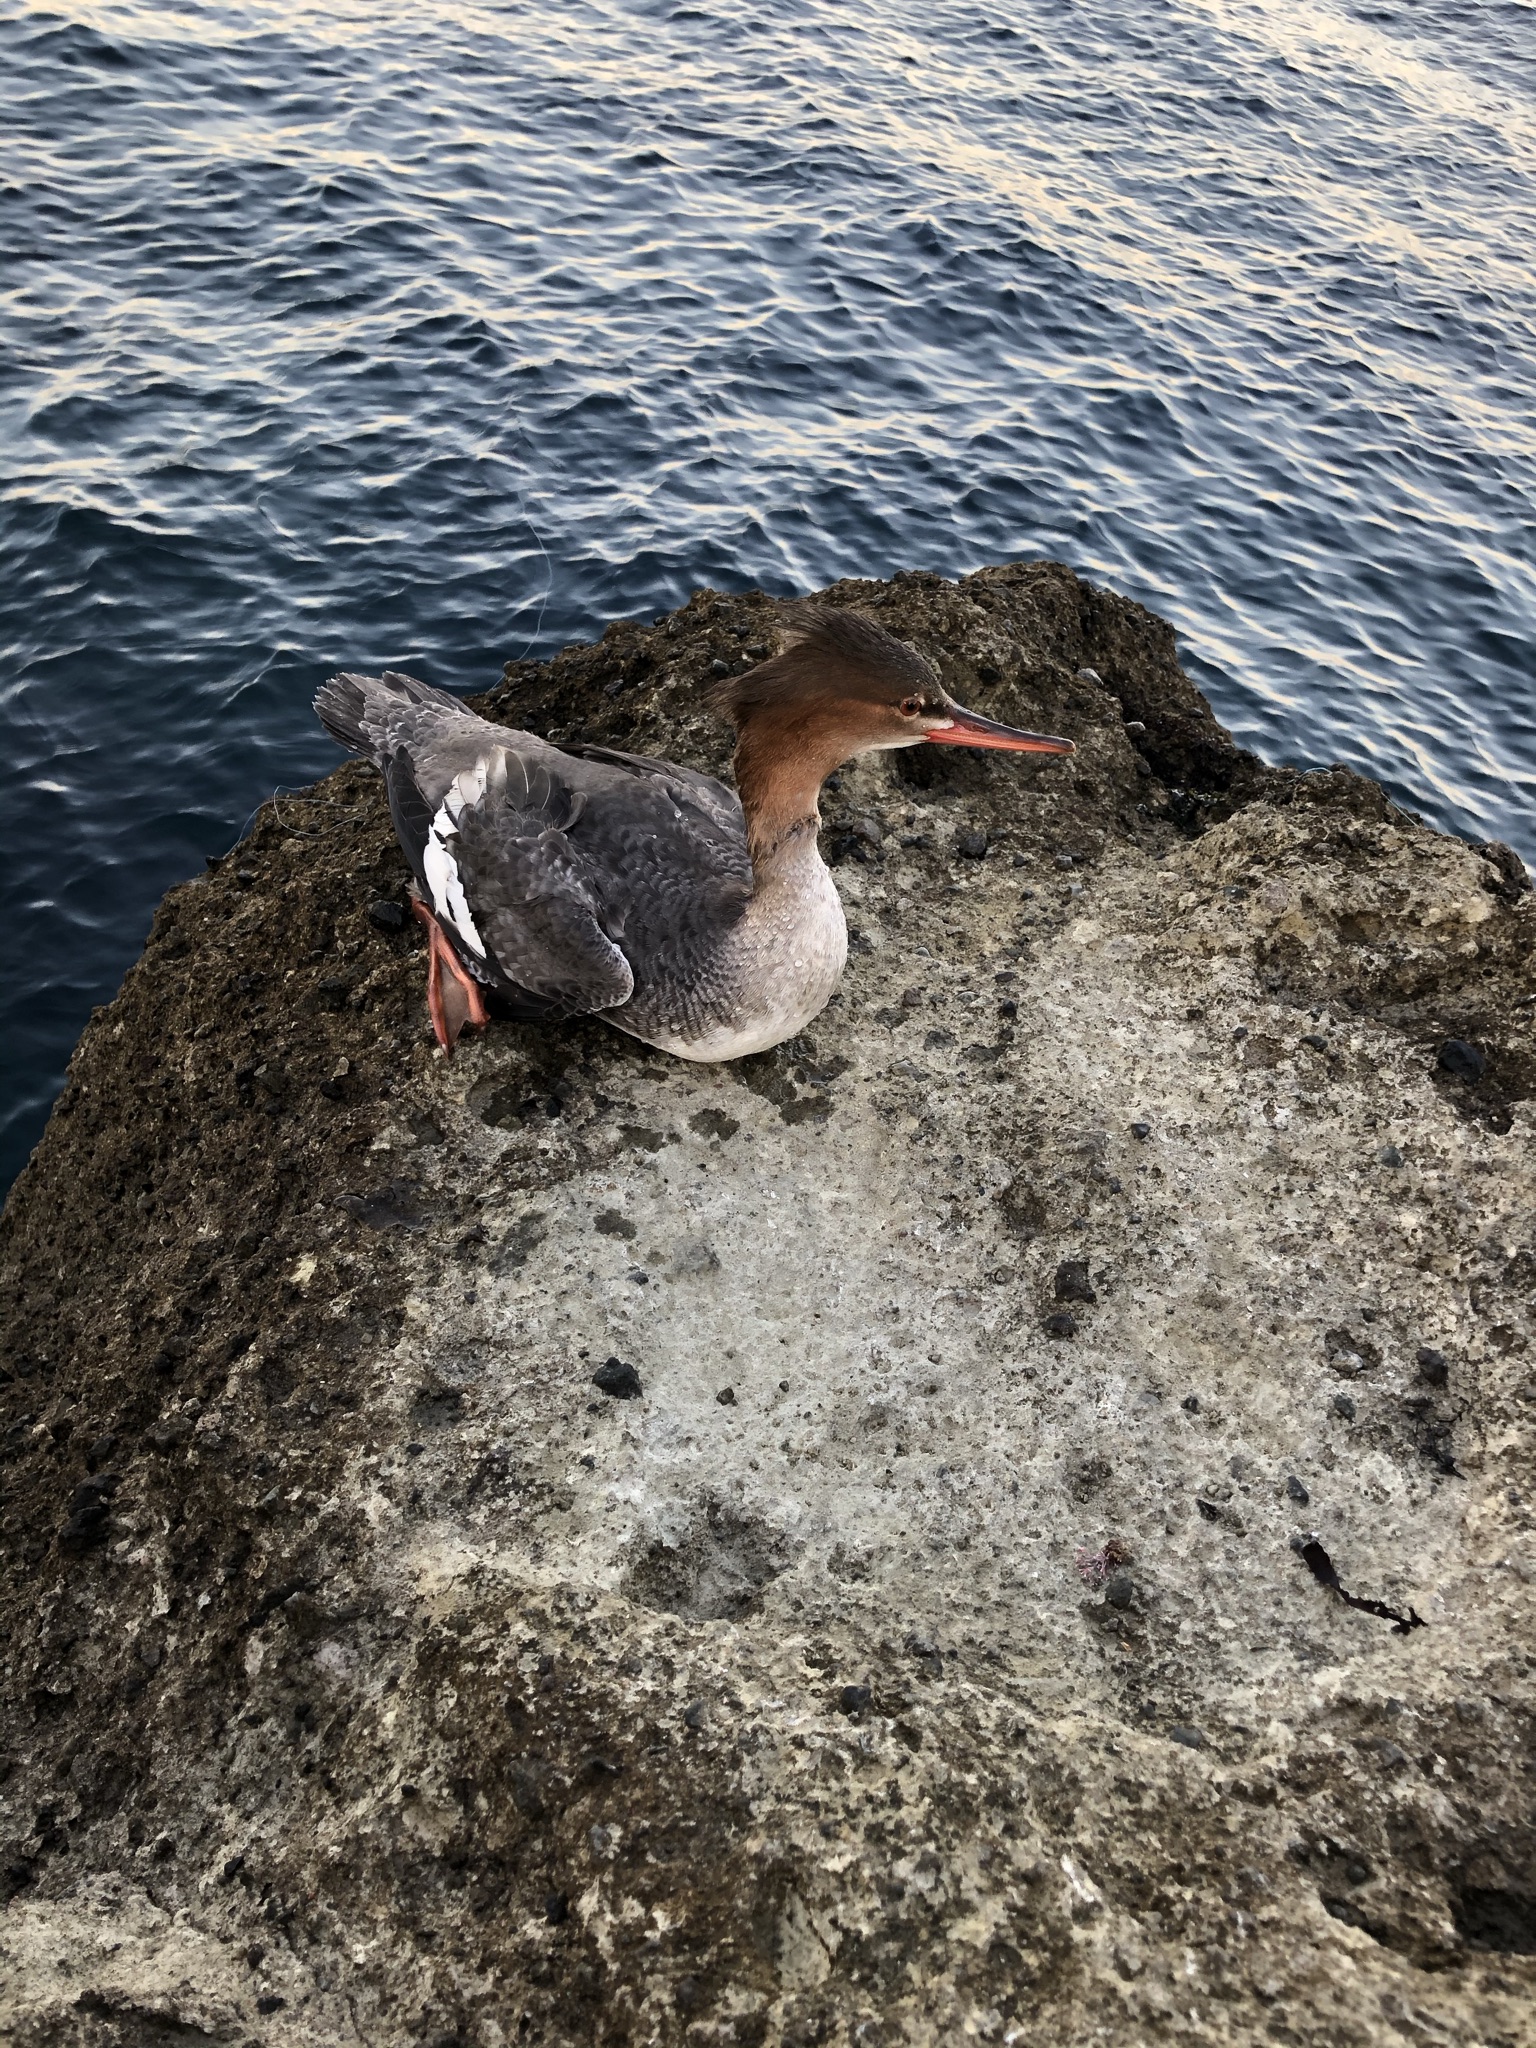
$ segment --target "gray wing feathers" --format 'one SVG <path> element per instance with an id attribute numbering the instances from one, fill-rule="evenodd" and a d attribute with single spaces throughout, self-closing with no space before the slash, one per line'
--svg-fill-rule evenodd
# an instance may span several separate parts
<path id="1" fill-rule="evenodd" d="M 580 760 L 610 764 L 633 777 L 665 788 L 682 809 L 694 808 L 729 838 L 745 840 L 745 820 L 737 793 L 713 777 L 660 758 L 645 757 L 593 744 L 580 744 L 567 751 Z"/>
<path id="2" fill-rule="evenodd" d="M 635 985 L 631 965 L 602 925 L 596 893 L 559 829 L 507 838 L 502 820 L 482 809 L 461 819 L 458 837 L 458 870 L 489 952 L 508 981 L 549 1008 L 549 1013 L 571 1015 L 627 1003 Z"/>
<path id="3" fill-rule="evenodd" d="M 384 769 L 396 830 L 420 884 L 472 973 L 499 986 L 523 1014 L 554 1017 L 620 1007 L 659 974 L 684 981 L 741 913 L 751 893 L 751 869 L 739 799 L 715 779 L 677 765 L 595 746 L 564 748 L 481 719 L 456 699 L 401 673 L 373 677 L 345 672 L 330 679 L 318 694 L 315 707 L 331 736 Z"/>

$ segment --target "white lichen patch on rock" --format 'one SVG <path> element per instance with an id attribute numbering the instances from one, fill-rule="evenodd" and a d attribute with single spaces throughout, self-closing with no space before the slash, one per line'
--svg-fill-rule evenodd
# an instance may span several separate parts
<path id="1" fill-rule="evenodd" d="M 445 1273 L 396 1362 L 401 1399 L 427 1382 L 462 1389 L 477 1430 L 507 1457 L 505 1491 L 475 1505 L 462 1533 L 544 1581 L 651 1599 L 692 1618 L 898 1617 L 926 1632 L 950 1623 L 997 1647 L 1030 1644 L 1034 1682 L 1076 1694 L 1101 1651 L 1081 1627 L 1073 1549 L 1117 1533 L 1141 1559 L 1135 1626 L 1228 1625 L 1197 1680 L 1202 1699 L 1227 1698 L 1263 1636 L 1276 1656 L 1356 1639 L 1359 1621 L 1327 1606 L 1285 1550 L 1289 1532 L 1315 1525 L 1383 1589 L 1463 1626 L 1485 1597 L 1487 1565 L 1460 1541 L 1467 1493 L 1484 1455 L 1475 1431 L 1456 1448 L 1464 1479 L 1436 1471 L 1401 1418 L 1421 1344 L 1465 1348 L 1458 1270 L 1477 1251 L 1455 1199 L 1493 1168 L 1493 1216 L 1517 1222 L 1530 1185 L 1502 1170 L 1523 1155 L 1526 1123 L 1497 1138 L 1459 1118 L 1392 1033 L 1319 1017 L 1325 1052 L 1299 1044 L 1298 1017 L 1267 999 L 1253 965 L 1215 973 L 1182 951 L 1195 906 L 1158 935 L 1133 989 L 1080 961 L 1082 915 L 1034 958 L 1003 1045 L 967 1062 L 965 1034 L 998 1030 L 996 979 L 1020 901 L 1018 877 L 1000 870 L 968 894 L 973 931 L 998 934 L 959 987 L 935 956 L 908 1024 L 876 1021 L 910 984 L 911 958 L 867 964 L 788 1075 L 837 1053 L 822 1120 L 785 1124 L 780 1108 L 731 1078 L 635 1067 L 622 1111 L 659 1144 L 573 1177 L 538 1202 L 495 1194 L 501 1137 L 467 1106 L 497 1078 L 492 1046 L 443 1075 L 444 1169 L 478 1198 L 485 1252 Z M 1095 875 L 1092 921 L 1108 942 L 1145 920 L 1146 877 L 1139 865 Z M 1324 1347 L 1328 1329 L 1353 1323 L 1378 1357 L 1346 1383 Z M 631 1403 L 598 1395 L 589 1377 L 611 1354 L 638 1368 L 645 1394 Z M 1064 1214 L 1065 1231 L 1030 1236 L 1009 1223 L 1020 1192 Z M 1086 1260 L 1093 1305 L 1054 1301 L 1061 1252 Z M 1168 898 L 1207 868 L 1205 842 L 1157 877 Z M 1441 1266 L 1405 1284 L 1404 1255 L 1429 1240 Z M 1078 1322 L 1071 1340 L 1046 1329 L 1059 1306 Z M 1279 1046 L 1273 1066 L 1247 1057 L 1255 1036 Z M 1389 1139 L 1407 1147 L 1400 1170 L 1376 1161 Z M 1293 1476 L 1314 1496 L 1305 1516 L 1285 1492 Z M 1331 1405 L 1347 1383 L 1358 1411 L 1346 1422 Z M 542 1507 L 551 1490 L 571 1499 L 553 1523 Z M 533 1513 L 519 1508 L 519 1473 L 533 1483 Z M 738 1128 L 708 1136 L 710 1111 Z M 563 1116 L 586 1109 L 577 1081 Z M 712 1263 L 677 1255 L 702 1242 Z"/>

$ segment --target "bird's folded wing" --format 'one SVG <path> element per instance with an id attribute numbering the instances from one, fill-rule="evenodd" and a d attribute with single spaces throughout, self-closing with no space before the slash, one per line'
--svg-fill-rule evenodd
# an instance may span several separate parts
<path id="1" fill-rule="evenodd" d="M 671 764 L 593 746 L 564 752 L 521 733 L 494 734 L 485 745 L 473 733 L 453 734 L 453 748 L 427 763 L 398 748 L 385 765 L 392 816 L 419 883 L 471 971 L 495 983 L 529 1015 L 556 1017 L 619 1007 L 633 996 L 636 968 L 651 974 L 662 957 L 684 964 L 739 918 L 751 893 L 751 869 L 739 799 L 714 779 Z"/>
<path id="2" fill-rule="evenodd" d="M 463 810 L 451 848 L 463 897 L 492 964 L 503 979 L 531 998 L 541 1013 L 553 1017 L 613 1008 L 628 1001 L 635 987 L 631 965 L 604 929 L 584 868 L 560 829 L 519 829 L 535 822 L 528 814 L 489 801 Z"/>
<path id="3" fill-rule="evenodd" d="M 431 834 L 433 810 L 420 788 L 412 761 L 406 747 L 400 746 L 384 759 L 383 766 L 388 802 L 397 837 L 419 885 L 425 886 L 423 856 Z"/>
<path id="4" fill-rule="evenodd" d="M 668 795 L 686 811 L 691 810 L 733 840 L 745 840 L 745 823 L 738 794 L 716 778 L 663 759 L 641 756 L 594 744 L 572 744 L 566 751 L 578 758 L 607 764 L 622 770 L 641 781 L 665 788 Z"/>

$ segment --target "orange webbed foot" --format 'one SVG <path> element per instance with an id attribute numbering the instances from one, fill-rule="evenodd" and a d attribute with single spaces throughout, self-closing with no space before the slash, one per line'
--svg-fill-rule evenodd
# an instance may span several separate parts
<path id="1" fill-rule="evenodd" d="M 429 945 L 428 982 L 428 1008 L 437 1042 L 449 1057 L 464 1027 L 484 1028 L 490 1019 L 481 989 L 462 966 L 435 913 L 418 897 L 412 896 L 414 914 L 427 930 Z"/>

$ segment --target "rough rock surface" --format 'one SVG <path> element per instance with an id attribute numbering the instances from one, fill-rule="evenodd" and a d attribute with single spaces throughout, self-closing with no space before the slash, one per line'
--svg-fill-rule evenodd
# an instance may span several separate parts
<path id="1" fill-rule="evenodd" d="M 1134 605 L 1035 564 L 836 588 L 936 657 L 956 694 L 995 715 L 1078 737 L 1070 764 L 921 750 L 850 769 L 827 797 L 827 840 L 855 933 L 845 990 L 804 1040 L 735 1067 L 684 1067 L 593 1023 L 542 1031 L 500 1024 L 444 1062 L 426 1034 L 421 951 L 377 783 L 355 764 L 262 816 L 236 855 L 169 897 L 118 1000 L 95 1016 L 2 1228 L 5 1464 L 0 2036 L 18 2043 L 831 2044 L 1006 2042 L 1526 2043 L 1536 2039 L 1536 1750 L 1533 1746 L 1533 909 L 1514 857 L 1434 835 L 1350 774 L 1278 772 L 1235 750 L 1177 664 L 1170 630 Z M 727 737 L 697 709 L 703 678 L 768 649 L 767 602 L 703 592 L 673 619 L 509 671 L 492 715 L 720 766 Z"/>

